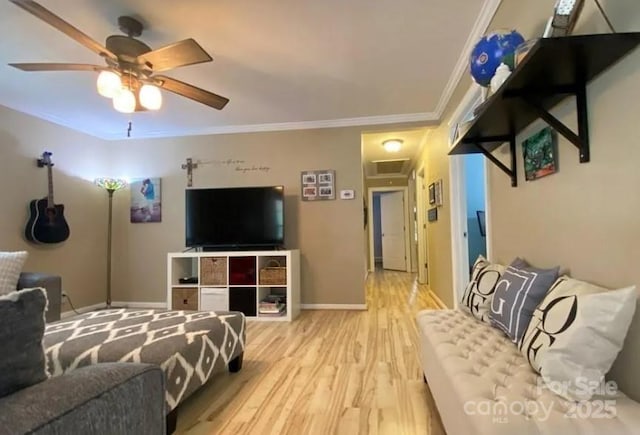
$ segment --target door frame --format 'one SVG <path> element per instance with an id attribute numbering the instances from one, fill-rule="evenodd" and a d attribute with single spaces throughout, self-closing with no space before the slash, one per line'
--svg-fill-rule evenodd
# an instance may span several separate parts
<path id="1" fill-rule="evenodd" d="M 426 228 L 426 213 L 425 176 L 425 168 L 423 164 L 417 169 L 415 178 L 417 199 L 417 205 L 418 243 L 418 282 L 421 284 L 429 284 L 429 274 L 428 267 L 423 266 L 428 263 L 428 245 L 427 240 L 428 234 Z"/>
<path id="2" fill-rule="evenodd" d="M 409 227 L 409 211 L 408 190 L 408 186 L 397 186 L 395 187 L 372 187 L 368 188 L 368 221 L 370 223 L 368 231 L 369 235 L 369 271 L 373 272 L 375 268 L 374 237 L 373 202 L 373 192 L 386 192 L 403 191 L 403 197 L 404 228 L 405 248 L 405 271 L 410 272 L 410 243 L 408 227 Z"/>
<path id="3" fill-rule="evenodd" d="M 463 291 L 469 282 L 468 235 L 466 205 L 466 194 L 464 174 L 464 156 L 460 155 L 449 156 L 450 192 L 451 212 L 450 216 L 452 256 L 452 288 L 454 305 L 457 309 Z M 449 125 L 451 131 L 449 147 L 451 147 L 455 140 L 454 133 L 456 126 L 482 99 L 480 86 L 472 85 L 451 118 Z M 492 260 L 492 230 L 490 180 L 490 165 L 485 157 L 484 164 L 485 181 L 484 179 L 485 197 L 486 245 L 487 258 Z"/>

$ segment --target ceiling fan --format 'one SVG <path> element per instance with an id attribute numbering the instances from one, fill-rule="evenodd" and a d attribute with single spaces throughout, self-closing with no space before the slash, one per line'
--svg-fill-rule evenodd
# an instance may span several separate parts
<path id="1" fill-rule="evenodd" d="M 161 89 L 177 94 L 219 110 L 228 103 L 229 99 L 184 82 L 156 73 L 184 66 L 213 61 L 208 53 L 193 39 L 188 39 L 154 50 L 136 38 L 142 34 L 143 26 L 141 22 L 129 16 L 118 17 L 119 28 L 127 35 L 109 35 L 104 46 L 36 2 L 29 0 L 9 0 L 13 3 L 55 28 L 102 57 L 107 66 L 87 64 L 61 63 L 12 63 L 8 65 L 24 71 L 86 71 L 99 72 L 97 83 L 98 92 L 105 97 L 112 98 L 114 107 L 118 111 L 126 113 L 148 109 L 153 110 L 159 109 L 162 103 Z"/>

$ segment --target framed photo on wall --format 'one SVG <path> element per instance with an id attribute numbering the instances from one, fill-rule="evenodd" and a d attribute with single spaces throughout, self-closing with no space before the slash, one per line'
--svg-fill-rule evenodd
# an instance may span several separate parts
<path id="1" fill-rule="evenodd" d="M 131 194 L 130 203 L 130 223 L 138 223 L 161 222 L 162 218 L 161 187 L 161 178 L 144 178 L 135 180 L 130 185 L 130 190 Z"/>
<path id="2" fill-rule="evenodd" d="M 433 205 L 434 204 L 436 203 L 436 196 L 435 191 L 436 191 L 435 187 L 435 183 L 431 183 L 428 187 L 428 192 L 429 204 Z"/>
<path id="3" fill-rule="evenodd" d="M 434 202 L 436 206 L 442 206 L 443 204 L 443 182 L 441 178 L 440 180 L 436 181 L 435 184 L 435 194 L 434 196 L 435 200 Z"/>
<path id="4" fill-rule="evenodd" d="M 301 172 L 301 199 L 304 201 L 331 200 L 335 200 L 335 170 L 310 170 Z"/>

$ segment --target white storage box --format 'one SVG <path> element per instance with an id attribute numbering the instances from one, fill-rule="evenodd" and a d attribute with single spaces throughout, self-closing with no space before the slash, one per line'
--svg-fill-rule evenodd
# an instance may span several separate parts
<path id="1" fill-rule="evenodd" d="M 200 293 L 200 311 L 228 311 L 228 288 L 201 288 Z"/>

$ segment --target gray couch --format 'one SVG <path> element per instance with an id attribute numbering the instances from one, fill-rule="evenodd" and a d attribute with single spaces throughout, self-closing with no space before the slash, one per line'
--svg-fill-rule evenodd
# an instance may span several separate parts
<path id="1" fill-rule="evenodd" d="M 47 324 L 59 320 L 60 320 L 61 312 L 62 286 L 60 276 L 40 273 L 28 272 L 22 272 L 16 289 L 33 288 L 43 288 L 47 291 L 48 307 L 47 311 L 45 314 Z"/>
<path id="2" fill-rule="evenodd" d="M 160 367 L 144 364 L 122 363 L 108 363 L 85 367 L 31 386 L 4 397 L 0 398 L 0 435 L 34 434 L 43 435 L 107 434 L 112 435 L 150 435 L 165 434 L 164 376 Z"/>
<path id="3" fill-rule="evenodd" d="M 34 434 L 43 435 L 107 434 L 112 435 L 153 435 L 166 433 L 165 384 L 163 371 L 159 366 L 129 363 L 107 363 L 88 366 L 49 379 L 0 398 L 0 435 Z M 47 291 L 48 309 L 45 315 L 47 323 L 60 320 L 62 292 L 60 276 L 37 273 L 21 273 L 17 289 L 40 287 Z"/>

